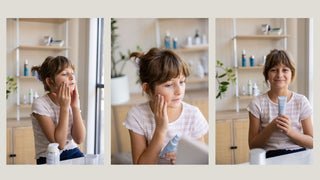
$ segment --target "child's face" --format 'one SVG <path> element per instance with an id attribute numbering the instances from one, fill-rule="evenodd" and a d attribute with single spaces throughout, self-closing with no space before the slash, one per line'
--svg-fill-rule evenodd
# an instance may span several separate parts
<path id="1" fill-rule="evenodd" d="M 172 78 L 172 79 L 166 82 L 155 86 L 155 95 L 161 94 L 160 95 L 164 96 L 164 99 L 167 103 L 167 107 L 172 108 L 176 108 L 180 107 L 181 101 L 183 100 L 185 92 L 185 77 L 182 75 L 180 75 L 180 76 L 176 78 Z"/>
<path id="2" fill-rule="evenodd" d="M 288 88 L 288 87 L 291 82 L 292 76 L 292 72 L 290 68 L 281 63 L 281 64 L 278 65 L 271 68 L 268 73 L 268 79 L 272 88 L 284 88 L 284 87 Z"/>
<path id="3" fill-rule="evenodd" d="M 66 83 L 70 88 L 71 91 L 73 91 L 75 87 L 76 83 L 75 78 L 73 73 L 73 69 L 70 67 L 68 67 L 66 68 L 58 74 L 55 77 L 55 88 L 57 88 L 58 89 L 62 83 Z"/>

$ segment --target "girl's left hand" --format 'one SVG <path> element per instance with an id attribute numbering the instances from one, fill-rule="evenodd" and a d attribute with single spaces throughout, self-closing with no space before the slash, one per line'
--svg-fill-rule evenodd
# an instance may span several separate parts
<path id="1" fill-rule="evenodd" d="M 80 108 L 79 94 L 78 91 L 77 87 L 77 83 L 75 83 L 75 86 L 73 91 L 71 91 L 71 104 L 70 104 L 72 108 Z"/>
<path id="2" fill-rule="evenodd" d="M 161 157 L 168 159 L 170 159 L 171 164 L 174 165 L 176 162 L 176 152 L 171 152 L 166 154 L 165 154 Z"/>
<path id="3" fill-rule="evenodd" d="M 282 131 L 286 134 L 290 134 L 289 133 L 291 129 L 291 121 L 289 117 L 288 116 L 282 115 L 281 117 L 277 117 L 276 120 L 277 123 L 276 124 L 279 129 L 284 130 Z"/>

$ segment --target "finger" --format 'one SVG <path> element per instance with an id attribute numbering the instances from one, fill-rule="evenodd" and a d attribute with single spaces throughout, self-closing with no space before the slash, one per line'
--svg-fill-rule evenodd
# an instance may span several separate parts
<path id="1" fill-rule="evenodd" d="M 160 103 L 160 109 L 159 109 L 162 115 L 163 113 L 164 101 L 164 97 L 163 96 L 159 96 L 161 97 L 160 100 L 161 98 Z"/>
<path id="2" fill-rule="evenodd" d="M 166 115 L 167 115 L 167 102 L 165 100 L 163 108 L 163 114 Z"/>
<path id="3" fill-rule="evenodd" d="M 175 159 L 171 159 L 170 161 L 172 165 L 175 165 L 176 164 L 176 160 Z"/>

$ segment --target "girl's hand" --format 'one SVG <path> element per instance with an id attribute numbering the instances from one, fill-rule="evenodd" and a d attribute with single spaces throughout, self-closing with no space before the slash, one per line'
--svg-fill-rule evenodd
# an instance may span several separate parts
<path id="1" fill-rule="evenodd" d="M 72 108 L 80 108 L 79 94 L 78 91 L 77 87 L 77 83 L 75 83 L 75 86 L 73 91 L 71 91 L 71 104 L 70 104 Z"/>
<path id="2" fill-rule="evenodd" d="M 171 164 L 174 165 L 176 162 L 176 152 L 171 152 L 166 154 L 165 154 L 161 157 L 168 159 L 170 159 Z"/>
<path id="3" fill-rule="evenodd" d="M 63 84 L 62 82 L 58 89 L 58 93 L 56 94 L 57 93 L 52 93 L 55 97 L 55 98 L 59 104 L 61 108 L 67 107 L 69 108 L 71 101 L 70 88 L 67 84 L 63 82 Z"/>
<path id="4" fill-rule="evenodd" d="M 277 117 L 276 119 L 277 127 L 282 130 L 285 134 L 289 134 L 289 133 L 291 130 L 291 121 L 289 117 L 284 115 L 280 116 L 282 117 Z"/>
<path id="5" fill-rule="evenodd" d="M 157 95 L 155 99 L 155 108 L 154 112 L 156 124 L 156 129 L 157 129 L 163 132 L 165 131 L 166 132 L 168 128 L 168 123 L 167 106 L 167 102 L 165 102 L 164 97 L 160 95 Z"/>

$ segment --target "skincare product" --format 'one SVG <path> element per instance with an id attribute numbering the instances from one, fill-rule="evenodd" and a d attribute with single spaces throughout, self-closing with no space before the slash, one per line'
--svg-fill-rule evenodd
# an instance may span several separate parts
<path id="1" fill-rule="evenodd" d="M 255 66 L 254 58 L 253 54 L 251 57 L 250 55 L 250 66 Z"/>
<path id="2" fill-rule="evenodd" d="M 199 32 L 197 29 L 196 32 L 194 39 L 195 39 L 195 45 L 200 45 L 201 44 L 200 35 L 199 37 Z"/>
<path id="3" fill-rule="evenodd" d="M 24 94 L 23 97 L 23 104 L 27 104 L 27 95 Z"/>
<path id="4" fill-rule="evenodd" d="M 192 37 L 190 35 L 187 40 L 187 46 L 192 46 Z"/>
<path id="5" fill-rule="evenodd" d="M 202 35 L 202 44 L 206 45 L 207 43 L 207 39 L 206 35 Z"/>
<path id="6" fill-rule="evenodd" d="M 170 34 L 167 30 L 166 35 L 164 39 L 165 48 L 168 49 L 170 49 L 170 45 L 171 37 L 170 39 Z"/>
<path id="7" fill-rule="evenodd" d="M 174 38 L 173 39 L 173 49 L 178 49 L 178 38 L 176 37 Z"/>
<path id="8" fill-rule="evenodd" d="M 203 68 L 204 68 L 204 74 L 207 75 L 208 73 L 208 58 L 205 56 L 204 55 L 201 59 Z"/>
<path id="9" fill-rule="evenodd" d="M 47 154 L 47 158 L 46 160 L 48 165 L 55 165 L 59 164 L 60 160 L 60 155 L 58 147 L 60 145 L 57 143 L 51 143 L 48 145 Z"/>
<path id="10" fill-rule="evenodd" d="M 29 104 L 32 104 L 33 102 L 33 92 L 31 88 L 29 90 Z"/>
<path id="11" fill-rule="evenodd" d="M 252 96 L 252 84 L 251 80 L 248 80 L 248 95 L 251 96 Z"/>
<path id="12" fill-rule="evenodd" d="M 202 79 L 203 77 L 204 79 L 204 69 L 200 62 L 198 60 L 197 63 L 197 73 L 198 77 Z"/>
<path id="13" fill-rule="evenodd" d="M 242 95 L 245 96 L 246 94 L 246 87 L 244 86 L 242 86 Z"/>
<path id="14" fill-rule="evenodd" d="M 25 59 L 24 66 L 24 76 L 28 76 L 28 61 L 29 60 Z"/>
<path id="15" fill-rule="evenodd" d="M 246 59 L 245 50 L 243 50 L 242 53 L 242 67 L 246 67 L 247 65 Z"/>
<path id="16" fill-rule="evenodd" d="M 285 114 L 285 110 L 286 106 L 287 96 L 278 96 L 278 115 L 279 117 Z"/>
<path id="17" fill-rule="evenodd" d="M 256 83 L 255 82 L 252 88 L 252 90 L 253 96 L 257 96 L 261 93 L 260 92 Z"/>
<path id="18" fill-rule="evenodd" d="M 35 91 L 33 99 L 34 99 L 34 100 L 38 98 L 39 96 L 37 92 L 38 91 Z"/>
<path id="19" fill-rule="evenodd" d="M 173 137 L 163 149 L 159 155 L 159 157 L 161 157 L 165 154 L 172 152 L 176 152 L 177 151 L 178 141 L 179 141 L 181 137 L 178 133 L 177 135 Z"/>
<path id="20" fill-rule="evenodd" d="M 266 151 L 264 149 L 260 148 L 253 148 L 255 149 L 251 149 L 249 153 L 249 164 L 262 165 L 263 165 L 267 162 L 265 162 L 266 158 Z"/>
<path id="21" fill-rule="evenodd" d="M 37 71 L 33 71 L 32 74 L 32 76 L 36 76 L 37 75 Z M 35 67 L 33 64 L 31 70 L 34 66 Z"/>

